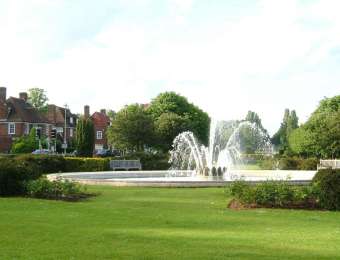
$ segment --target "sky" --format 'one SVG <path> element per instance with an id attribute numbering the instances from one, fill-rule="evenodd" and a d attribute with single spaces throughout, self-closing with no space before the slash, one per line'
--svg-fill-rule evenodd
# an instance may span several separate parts
<path id="1" fill-rule="evenodd" d="M 306 121 L 321 99 L 340 94 L 340 1 L 336 0 L 247 0 L 54 0 L 0 0 L 0 86 L 7 87 L 8 96 L 17 96 L 21 92 L 33 87 L 38 87 L 46 90 L 51 103 L 61 105 L 68 104 L 73 112 L 81 113 L 85 104 L 90 105 L 92 112 L 103 108 L 117 110 L 130 103 L 148 103 L 160 93 L 166 91 L 174 91 L 184 96 L 207 112 L 212 118 L 227 120 L 244 118 L 248 110 L 257 112 L 271 135 L 279 128 L 285 108 L 295 109 L 302 123 Z"/>

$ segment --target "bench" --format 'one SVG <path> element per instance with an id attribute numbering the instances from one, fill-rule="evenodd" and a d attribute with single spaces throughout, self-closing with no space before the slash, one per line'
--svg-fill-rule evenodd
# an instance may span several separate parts
<path id="1" fill-rule="evenodd" d="M 136 169 L 141 170 L 142 168 L 142 164 L 141 166 L 140 160 L 111 160 L 110 163 L 110 168 L 113 170 L 134 170 Z"/>
<path id="2" fill-rule="evenodd" d="M 317 168 L 319 169 L 317 170 L 321 169 L 325 169 L 329 168 L 336 169 L 340 169 L 340 160 L 320 160 L 320 163 Z"/>

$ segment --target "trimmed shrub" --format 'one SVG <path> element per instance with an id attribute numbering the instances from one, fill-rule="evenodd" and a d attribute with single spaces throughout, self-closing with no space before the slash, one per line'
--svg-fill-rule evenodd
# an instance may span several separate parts
<path id="1" fill-rule="evenodd" d="M 57 200 L 76 201 L 86 198 L 95 194 L 86 193 L 86 187 L 74 182 L 67 180 L 63 180 L 60 178 L 55 179 L 57 180 L 49 181 L 45 176 L 36 180 L 28 181 L 25 185 L 26 191 L 28 196 L 36 198 L 51 199 Z"/>
<path id="2" fill-rule="evenodd" d="M 106 171 L 110 170 L 109 163 L 110 160 L 107 158 L 80 158 L 66 157 L 65 160 L 65 172 L 87 172 L 102 171 Z"/>
<path id="3" fill-rule="evenodd" d="M 30 164 L 29 162 L 25 161 L 19 161 L 7 158 L 0 158 L 0 196 L 21 195 L 25 193 L 25 188 L 24 181 L 34 180 L 40 177 L 42 174 L 41 170 L 34 164 Z"/>
<path id="4" fill-rule="evenodd" d="M 317 194 L 319 202 L 322 208 L 330 210 L 340 210 L 340 169 L 322 169 L 324 170 L 319 170 L 316 174 L 313 179 L 313 184 L 317 189 Z"/>
<path id="5" fill-rule="evenodd" d="M 313 208 L 317 207 L 314 193 L 314 189 L 310 186 L 297 186 L 289 184 L 287 181 L 266 181 L 259 184 L 250 184 L 242 180 L 233 182 L 230 186 L 230 192 L 233 197 L 244 205 L 250 207 L 266 207 L 289 208 Z"/>
<path id="6" fill-rule="evenodd" d="M 62 156 L 41 155 L 40 155 L 22 155 L 15 158 L 16 161 L 25 162 L 31 165 L 35 165 L 41 172 L 45 174 L 54 173 L 65 172 L 66 168 L 66 161 L 64 157 Z"/>

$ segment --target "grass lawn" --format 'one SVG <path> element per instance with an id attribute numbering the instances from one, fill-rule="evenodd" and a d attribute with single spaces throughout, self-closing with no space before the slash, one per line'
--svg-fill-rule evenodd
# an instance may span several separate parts
<path id="1" fill-rule="evenodd" d="M 0 259 L 147 259 L 318 259 L 340 259 L 340 213 L 322 211 L 280 210 L 259 209 L 255 210 L 233 211 L 226 209 L 227 201 L 222 188 L 202 188 L 192 189 L 91 187 L 91 190 L 99 191 L 103 194 L 86 202 L 72 203 L 20 198 L 0 198 Z"/>

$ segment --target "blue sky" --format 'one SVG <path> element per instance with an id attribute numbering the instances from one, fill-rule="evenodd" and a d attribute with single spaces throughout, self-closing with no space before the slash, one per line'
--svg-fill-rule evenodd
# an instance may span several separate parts
<path id="1" fill-rule="evenodd" d="M 100 0 L 96 1 L 80 0 L 0 0 L 0 85 L 6 86 L 10 96 L 17 96 L 18 92 L 36 86 L 46 89 L 51 102 L 61 105 L 67 102 L 74 112 L 81 112 L 84 104 L 90 104 L 92 111 L 102 108 L 120 109 L 123 105 L 134 102 L 147 103 L 160 92 L 172 90 L 184 95 L 218 119 L 242 119 L 248 110 L 256 111 L 262 119 L 264 125 L 273 134 L 279 126 L 285 108 L 296 109 L 301 122 L 305 121 L 323 97 L 340 94 L 340 18 L 338 14 L 340 2 L 336 0 L 273 1 L 269 0 L 250 1 L 240 0 Z"/>

